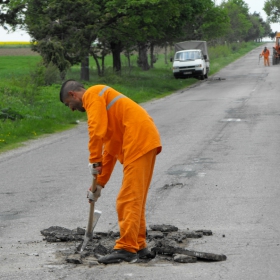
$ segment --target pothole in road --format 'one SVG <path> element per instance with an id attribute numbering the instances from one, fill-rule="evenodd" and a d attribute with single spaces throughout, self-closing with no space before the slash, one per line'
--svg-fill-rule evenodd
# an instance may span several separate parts
<path id="1" fill-rule="evenodd" d="M 207 252 L 200 252 L 192 250 L 188 250 L 187 247 L 191 239 L 196 238 L 203 238 L 206 236 L 212 236 L 212 230 L 197 230 L 193 231 L 189 230 L 179 230 L 176 226 L 162 224 L 164 225 L 150 225 L 150 229 L 147 232 L 147 239 L 148 247 L 151 251 L 151 254 L 145 259 L 139 259 L 138 263 L 154 265 L 159 265 L 165 263 L 193 263 L 199 261 L 222 261 L 226 260 L 226 255 Z M 56 255 L 58 261 L 60 265 L 68 263 L 71 263 L 79 265 L 86 265 L 90 267 L 96 265 L 100 265 L 98 262 L 98 258 L 112 252 L 116 241 L 119 237 L 119 232 L 115 232 L 111 231 L 107 232 L 94 232 L 92 240 L 89 241 L 83 253 L 77 252 L 77 248 L 84 241 L 85 229 L 79 228 L 72 230 L 57 226 L 53 226 L 49 228 L 42 230 L 41 234 L 45 236 L 44 240 L 48 242 L 65 242 L 66 248 L 57 252 Z"/>

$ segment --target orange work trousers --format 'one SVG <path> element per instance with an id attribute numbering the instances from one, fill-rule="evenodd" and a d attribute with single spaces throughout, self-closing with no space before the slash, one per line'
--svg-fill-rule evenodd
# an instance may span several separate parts
<path id="1" fill-rule="evenodd" d="M 116 205 L 118 216 L 118 220 L 120 232 L 120 238 L 116 242 L 114 249 L 122 249 L 134 253 L 146 247 L 147 247 L 146 240 L 146 229 L 145 206 L 149 187 L 153 173 L 157 151 L 157 149 L 153 149 L 128 165 L 124 169 L 124 175 L 121 189 L 118 195 Z"/>
<path id="2" fill-rule="evenodd" d="M 269 59 L 269 57 L 264 57 L 264 66 L 270 66 Z"/>

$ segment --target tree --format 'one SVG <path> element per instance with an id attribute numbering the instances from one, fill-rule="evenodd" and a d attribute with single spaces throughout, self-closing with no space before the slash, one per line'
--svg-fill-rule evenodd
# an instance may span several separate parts
<path id="1" fill-rule="evenodd" d="M 82 62 L 86 64 L 83 70 L 88 69 L 86 60 L 89 54 L 95 54 L 94 58 L 97 59 L 96 52 L 93 52 L 92 45 L 96 40 L 102 29 L 115 22 L 116 18 L 112 17 L 109 13 L 106 13 L 106 1 L 98 0 L 100 1 L 82 0 L 79 1 L 67 0 L 60 1 L 56 0 L 42 1 L 44 0 L 31 0 L 27 9 L 25 22 L 29 31 L 32 36 L 38 43 L 32 47 L 42 55 L 46 64 L 52 62 L 59 67 L 61 73 L 65 72 L 71 65 Z M 58 56 L 52 52 L 48 52 L 46 45 L 54 44 L 59 46 L 60 52 Z M 84 77 L 88 77 L 87 73 L 82 72 Z"/>
<path id="2" fill-rule="evenodd" d="M 99 35 L 98 37 L 98 41 L 92 44 L 92 46 L 90 50 L 90 53 L 93 57 L 96 63 L 98 74 L 99 76 L 103 76 L 105 71 L 105 56 L 110 53 L 110 47 L 107 43 L 105 39 L 104 41 Z M 99 60 L 99 59 L 101 59 L 101 66 Z"/>
<path id="3" fill-rule="evenodd" d="M 150 67 L 148 61 L 147 51 L 149 46 L 151 45 L 151 42 L 165 37 L 173 27 L 173 33 L 176 27 L 178 34 L 182 28 L 178 26 L 178 19 L 182 18 L 182 12 L 187 3 L 190 7 L 190 0 L 187 1 L 179 0 L 170 1 L 166 0 L 146 0 L 136 1 L 128 0 L 124 1 L 118 0 L 113 0 L 108 2 L 107 8 L 108 6 L 117 18 L 118 14 L 125 15 L 120 18 L 119 19 L 114 27 L 114 36 L 117 36 L 120 45 L 119 50 L 124 48 L 128 49 L 133 45 L 137 46 L 139 55 L 138 61 L 143 70 L 148 70 Z M 111 27 L 110 25 L 111 32 L 106 32 L 113 40 L 113 36 Z M 181 22 L 184 23 L 185 19 Z"/>
<path id="4" fill-rule="evenodd" d="M 201 28 L 202 38 L 205 40 L 210 40 L 218 38 L 225 35 L 228 31 L 230 27 L 230 19 L 228 15 L 225 10 L 220 7 L 217 7 L 211 6 L 201 15 L 203 16 L 203 20 Z"/>
<path id="5" fill-rule="evenodd" d="M 0 24 L 4 29 L 8 29 L 6 25 L 11 25 L 12 29 L 16 27 L 18 25 L 22 24 L 23 18 L 21 17 L 22 13 L 22 11 L 25 7 L 25 3 L 18 2 L 14 3 L 9 0 L 0 0 L 0 6 L 1 10 L 0 17 Z"/>
<path id="6" fill-rule="evenodd" d="M 97 20 L 100 16 L 100 10 L 96 1 L 84 0 L 80 1 L 66 0 L 62 1 L 50 0 L 30 0 L 25 15 L 25 22 L 28 32 L 33 39 L 34 44 L 33 49 L 42 55 L 45 65 L 52 63 L 56 65 L 59 69 L 61 74 L 61 78 L 63 79 L 68 68 L 72 65 L 85 61 L 89 54 L 91 45 L 97 39 Z M 84 73 L 82 73 L 84 78 L 88 76 Z M 88 70 L 88 68 L 83 69 Z"/>
<path id="7" fill-rule="evenodd" d="M 254 14 L 250 14 L 249 17 L 252 24 L 252 27 L 249 29 L 247 34 L 244 41 L 257 40 L 261 41 L 261 38 L 263 38 L 265 34 L 264 22 L 260 15 L 261 14 L 259 14 L 255 12 Z"/>
<path id="8" fill-rule="evenodd" d="M 248 4 L 247 4 L 242 0 L 230 0 L 227 2 L 222 2 L 221 7 L 225 9 L 230 19 L 230 28 L 228 33 L 225 37 L 226 40 L 230 42 L 238 41 L 242 41 L 246 39 L 245 38 L 249 30 L 252 26 L 252 22 L 250 21 Z"/>
<path id="9" fill-rule="evenodd" d="M 268 20 L 264 21 L 260 15 L 261 14 L 259 14 L 255 12 L 254 15 L 257 15 L 259 18 L 260 24 L 260 26 L 261 24 L 260 29 L 263 29 L 263 33 L 259 35 L 261 40 L 263 37 L 270 37 L 270 36 L 272 32 L 271 25 L 270 27 L 270 22 Z M 256 37 L 255 39 L 257 39 Z"/>
<path id="10" fill-rule="evenodd" d="M 280 22 L 280 0 L 267 0 L 264 5 L 264 9 L 263 9 L 266 13 L 270 22 L 276 23 Z"/>
<path id="11" fill-rule="evenodd" d="M 110 13 L 113 12 L 116 18 L 120 12 L 124 16 L 120 17 L 114 26 L 109 26 L 105 33 L 115 42 L 117 41 L 121 42 L 119 50 L 128 49 L 133 45 L 137 46 L 138 52 L 138 62 L 143 70 L 147 70 L 151 67 L 154 58 L 153 51 L 154 46 L 159 45 L 163 46 L 186 36 L 186 31 L 185 26 L 196 26 L 196 28 L 202 30 L 206 40 L 211 37 L 220 36 L 226 32 L 229 20 L 226 13 L 219 7 L 215 7 L 214 3 L 210 0 L 175 0 L 171 1 L 167 0 L 146 0 L 136 1 L 128 0 L 124 1 L 118 0 L 112 0 L 107 2 L 107 8 L 110 7 Z M 147 52 L 150 49 L 151 64 L 149 65 Z M 193 29 L 191 33 L 191 38 L 195 40 Z M 203 23 L 203 27 L 199 26 Z M 117 40 L 113 38 L 117 36 Z"/>
<path id="12" fill-rule="evenodd" d="M 219 6 L 215 6 L 215 4 L 210 0 L 204 0 L 196 2 L 198 6 L 195 12 L 191 21 L 187 22 L 184 28 L 184 37 L 180 40 L 207 40 L 207 41 L 218 38 L 225 35 L 228 31 L 230 27 L 230 20 L 227 11 L 223 8 Z"/>

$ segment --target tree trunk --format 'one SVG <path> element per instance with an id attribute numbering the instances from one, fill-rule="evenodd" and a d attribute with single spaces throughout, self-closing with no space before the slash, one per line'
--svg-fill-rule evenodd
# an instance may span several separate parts
<path id="1" fill-rule="evenodd" d="M 121 54 L 120 56 L 122 49 L 122 44 L 120 41 L 116 43 L 115 42 L 111 42 L 110 44 L 113 57 L 113 70 L 116 72 L 120 72 L 121 70 Z"/>
<path id="2" fill-rule="evenodd" d="M 168 64 L 167 53 L 167 43 L 165 43 L 164 48 L 164 52 L 165 64 Z"/>
<path id="3" fill-rule="evenodd" d="M 101 62 L 102 60 L 101 65 L 102 65 L 101 68 L 101 75 L 104 76 L 105 70 L 105 55 L 102 55 Z"/>
<path id="4" fill-rule="evenodd" d="M 64 69 L 63 71 L 59 71 L 59 74 L 62 81 L 64 81 L 66 76 L 66 72 Z"/>
<path id="5" fill-rule="evenodd" d="M 148 62 L 147 49 L 147 45 L 148 44 L 140 42 L 142 43 L 138 43 L 138 50 L 139 54 L 138 61 L 138 66 L 142 68 L 142 70 L 146 71 L 150 69 L 149 63 Z"/>
<path id="6" fill-rule="evenodd" d="M 127 51 L 126 49 L 125 54 L 126 58 L 127 56 L 128 66 L 129 70 L 131 68 L 131 64 L 130 55 L 131 55 L 128 49 Z"/>
<path id="7" fill-rule="evenodd" d="M 82 81 L 89 81 L 89 56 L 86 56 L 82 62 L 81 63 L 81 73 L 80 77 Z"/>
<path id="8" fill-rule="evenodd" d="M 93 52 L 91 53 L 96 63 L 97 68 L 98 76 L 102 76 L 102 72 L 101 71 L 100 66 L 97 55 Z"/>
<path id="9" fill-rule="evenodd" d="M 150 45 L 150 64 L 151 68 L 155 68 L 154 67 L 153 65 L 155 61 L 154 58 L 155 60 L 154 55 L 154 45 L 152 42 Z"/>

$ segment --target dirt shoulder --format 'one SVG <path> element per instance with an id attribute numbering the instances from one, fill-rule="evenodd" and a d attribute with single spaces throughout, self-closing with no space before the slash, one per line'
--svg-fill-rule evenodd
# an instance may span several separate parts
<path id="1" fill-rule="evenodd" d="M 0 56 L 38 56 L 39 54 L 33 51 L 29 48 L 6 48 L 2 47 L 4 48 L 0 48 Z"/>

